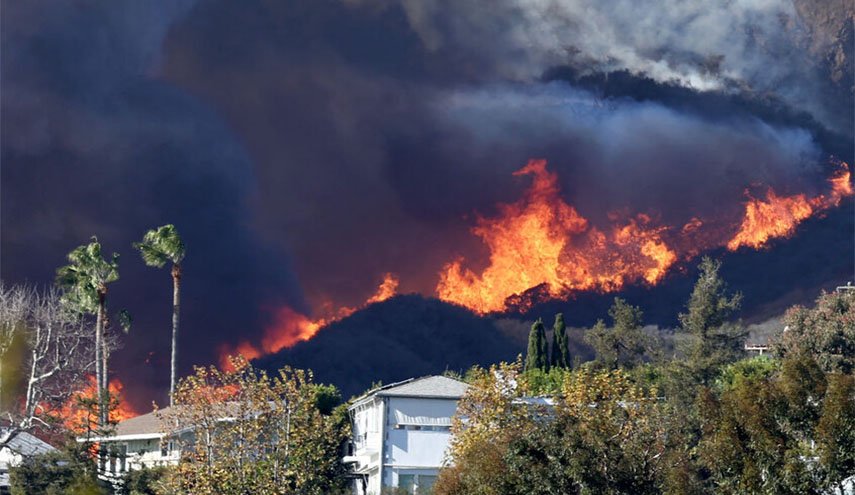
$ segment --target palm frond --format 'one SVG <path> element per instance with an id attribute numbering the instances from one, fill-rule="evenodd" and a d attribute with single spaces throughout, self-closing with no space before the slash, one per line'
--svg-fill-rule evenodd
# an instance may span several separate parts
<path id="1" fill-rule="evenodd" d="M 70 252 L 67 257 L 69 264 L 58 268 L 56 274 L 56 284 L 63 292 L 61 300 L 65 306 L 77 313 L 92 313 L 97 310 L 98 300 L 98 290 L 103 286 L 118 279 L 118 254 L 113 254 L 109 261 L 102 258 L 101 245 L 94 236 L 90 243 L 77 247 Z"/>
<path id="2" fill-rule="evenodd" d="M 147 265 L 159 268 L 163 267 L 167 261 L 178 265 L 183 259 L 185 255 L 185 247 L 174 225 L 169 224 L 148 231 L 144 236 L 142 242 L 134 243 L 134 247 L 139 250 L 143 260 Z"/>

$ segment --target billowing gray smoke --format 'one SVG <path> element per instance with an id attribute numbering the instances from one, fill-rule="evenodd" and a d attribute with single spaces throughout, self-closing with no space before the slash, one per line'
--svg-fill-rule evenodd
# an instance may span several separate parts
<path id="1" fill-rule="evenodd" d="M 848 111 L 839 113 L 839 102 L 829 98 L 828 63 L 835 64 L 851 90 L 852 6 L 786 0 L 687 1 L 673 0 L 654 2 L 618 0 L 488 0 L 468 2 L 449 0 L 401 0 L 410 22 L 429 49 L 446 53 L 461 52 L 494 73 L 524 80 L 540 76 L 547 67 L 571 65 L 585 72 L 629 71 L 663 83 L 677 84 L 700 91 L 774 93 L 799 110 L 807 111 L 826 124 L 842 130 L 852 130 Z M 822 56 L 835 51 L 835 42 L 849 52 L 847 62 L 844 53 L 834 55 L 842 60 L 824 60 Z"/>
<path id="2" fill-rule="evenodd" d="M 514 200 L 528 183 L 510 175 L 531 157 L 545 157 L 561 178 L 564 197 L 595 223 L 614 209 L 659 213 L 665 222 L 682 222 L 687 216 L 738 209 L 745 186 L 768 183 L 783 192 L 815 192 L 827 174 L 826 154 L 851 151 L 851 105 L 830 105 L 842 84 L 851 100 L 851 74 L 838 75 L 822 56 L 846 45 L 835 18 L 786 2 L 670 2 L 647 8 L 637 2 L 412 1 L 376 3 L 335 0 L 298 1 L 72 2 L 44 1 L 5 3 L 2 21 L 2 279 L 48 282 L 67 251 L 97 233 L 107 249 L 122 252 L 122 280 L 115 285 L 113 305 L 130 309 L 138 318 L 122 357 L 127 385 L 143 405 L 151 396 L 139 391 L 165 388 L 169 303 L 169 275 L 145 268 L 129 247 L 147 227 L 175 222 L 188 243 L 182 366 L 213 361 L 221 344 L 258 339 L 274 310 L 284 304 L 305 312 L 325 299 L 352 306 L 364 299 L 387 271 L 399 274 L 402 290 L 432 294 L 441 265 L 458 256 L 484 262 L 483 246 L 469 232 L 474 211 L 490 215 L 497 202 Z M 851 65 L 851 48 L 842 52 L 837 69 Z"/>

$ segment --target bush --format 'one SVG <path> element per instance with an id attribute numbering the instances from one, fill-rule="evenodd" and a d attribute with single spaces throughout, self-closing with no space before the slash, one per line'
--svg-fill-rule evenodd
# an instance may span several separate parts
<path id="1" fill-rule="evenodd" d="M 19 465 L 10 469 L 11 495 L 107 495 L 106 490 L 100 486 L 95 474 L 95 466 L 84 449 L 76 445 L 72 445 L 64 450 L 52 452 L 27 458 Z"/>
<path id="2" fill-rule="evenodd" d="M 155 467 L 139 470 L 131 471 L 126 474 L 122 488 L 119 492 L 122 495 L 158 495 L 157 485 L 164 477 L 168 470 L 166 467 Z"/>

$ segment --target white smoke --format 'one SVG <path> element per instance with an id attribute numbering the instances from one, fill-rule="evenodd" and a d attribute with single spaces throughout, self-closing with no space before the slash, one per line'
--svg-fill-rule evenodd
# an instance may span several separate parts
<path id="1" fill-rule="evenodd" d="M 825 121 L 825 112 L 815 97 L 817 73 L 805 47 L 805 31 L 791 0 L 670 0 L 660 1 L 616 0 L 400 0 L 412 27 L 430 50 L 467 55 L 479 60 L 488 59 L 487 66 L 499 76 L 517 80 L 529 80 L 540 77 L 547 69 L 557 66 L 572 66 L 583 73 L 625 70 L 664 83 L 677 84 L 700 91 L 725 90 L 777 95 L 795 108 L 808 111 Z"/>

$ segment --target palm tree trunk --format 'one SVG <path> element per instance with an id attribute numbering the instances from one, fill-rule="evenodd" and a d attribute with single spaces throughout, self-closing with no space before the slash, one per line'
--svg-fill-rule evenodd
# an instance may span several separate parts
<path id="1" fill-rule="evenodd" d="M 3 354 L 0 354 L 0 413 L 4 412 L 2 405 L 2 401 L 4 392 L 3 373 L 3 362 L 6 357 L 6 353 L 4 350 Z"/>
<path id="2" fill-rule="evenodd" d="M 95 364 L 96 370 L 96 389 L 98 409 L 98 436 L 102 436 L 107 423 L 105 413 L 105 402 L 104 392 L 102 387 L 103 377 L 106 371 L 103 367 L 103 358 L 104 348 L 103 329 L 105 321 L 106 306 L 106 289 L 98 290 L 99 304 L 96 319 L 95 352 L 96 352 Z M 98 464 L 98 471 L 104 471 L 106 464 L 105 452 L 101 443 L 99 443 L 97 448 Z"/>
<path id="3" fill-rule="evenodd" d="M 96 317 L 95 340 L 95 357 L 96 389 L 98 408 L 98 424 L 99 428 L 103 428 L 106 424 L 103 420 L 103 391 L 102 387 L 103 377 L 102 361 L 103 347 L 103 328 L 105 308 L 105 294 L 99 290 L 99 305 Z"/>
<path id="4" fill-rule="evenodd" d="M 169 391 L 170 405 L 173 405 L 173 398 L 175 389 L 177 370 L 177 363 L 178 343 L 177 339 L 179 326 L 180 300 L 180 290 L 181 268 L 179 264 L 175 263 L 172 267 L 173 289 L 173 305 L 172 326 L 171 359 L 170 392 Z"/>
<path id="5" fill-rule="evenodd" d="M 108 364 L 109 360 L 109 347 L 106 342 L 106 335 L 102 335 L 102 382 L 99 386 L 104 397 L 104 425 L 108 424 L 109 418 L 109 405 L 110 401 L 109 392 L 109 368 Z M 102 327 L 102 331 L 104 331 L 108 325 L 105 323 Z"/>

